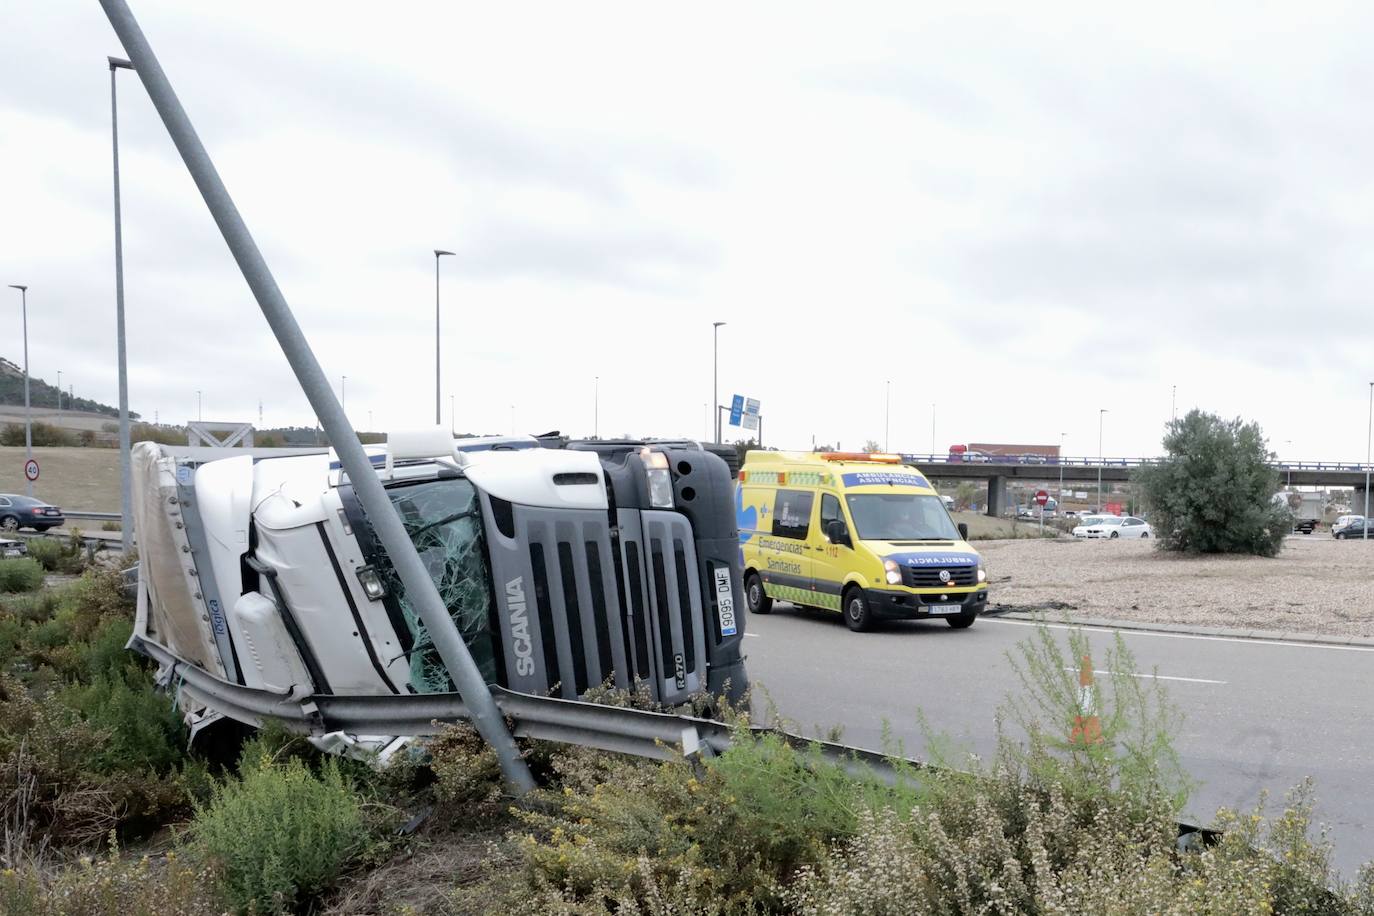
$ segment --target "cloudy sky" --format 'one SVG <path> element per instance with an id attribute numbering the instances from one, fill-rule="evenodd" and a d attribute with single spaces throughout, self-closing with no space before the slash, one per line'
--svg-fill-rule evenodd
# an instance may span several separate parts
<path id="1" fill-rule="evenodd" d="M 1172 403 L 1258 420 L 1281 455 L 1354 460 L 1364 456 L 1368 382 L 1374 379 L 1374 124 L 1368 11 L 1317 4 L 1153 5 L 1135 15 L 1082 6 L 1008 4 L 949 14 L 938 5 L 725 5 L 571 4 L 179 3 L 133 0 L 134 10 L 330 377 L 347 376 L 347 408 L 358 426 L 408 427 L 433 420 L 434 247 L 456 251 L 443 265 L 443 415 L 454 397 L 460 430 L 592 433 L 594 378 L 599 376 L 601 434 L 704 435 L 711 392 L 712 320 L 720 329 L 720 390 L 761 399 L 768 445 L 882 442 L 890 382 L 890 447 L 918 451 L 936 447 L 967 441 L 1059 442 L 1074 454 L 1096 454 L 1101 407 L 1108 455 L 1154 454 Z M 0 283 L 29 283 L 31 370 L 107 402 L 115 401 L 108 55 L 123 53 L 96 1 L 9 4 L 0 41 Z M 167 421 L 194 418 L 200 388 L 207 419 L 255 420 L 260 399 L 268 426 L 315 420 L 135 75 L 120 73 L 121 145 L 132 408 Z M 18 293 L 0 289 L 0 356 L 20 359 Z"/>

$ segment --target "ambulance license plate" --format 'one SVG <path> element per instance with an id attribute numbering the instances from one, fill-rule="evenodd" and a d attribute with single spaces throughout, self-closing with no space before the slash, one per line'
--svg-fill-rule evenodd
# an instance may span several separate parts
<path id="1" fill-rule="evenodd" d="M 733 601 L 733 593 L 729 566 L 715 566 L 714 575 L 720 630 L 721 636 L 734 636 L 737 632 L 737 624 Z"/>
<path id="2" fill-rule="evenodd" d="M 956 604 L 937 604 L 933 605 L 927 605 L 923 608 L 931 615 L 952 615 L 961 612 L 962 608 Z"/>

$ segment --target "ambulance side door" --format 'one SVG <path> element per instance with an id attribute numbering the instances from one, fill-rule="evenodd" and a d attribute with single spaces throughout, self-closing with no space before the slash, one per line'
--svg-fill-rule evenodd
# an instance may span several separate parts
<path id="1" fill-rule="evenodd" d="M 846 576 L 852 571 L 856 559 L 852 544 L 852 532 L 848 541 L 833 541 L 827 533 L 830 522 L 837 520 L 844 523 L 847 530 L 849 525 L 838 496 L 833 493 L 821 491 L 818 495 L 817 517 L 812 542 L 815 546 L 813 557 L 813 586 L 819 606 L 838 611 L 840 607 L 841 590 Z"/>
<path id="2" fill-rule="evenodd" d="M 772 598 L 799 605 L 812 605 L 811 588 L 814 549 L 810 539 L 815 491 L 780 487 L 776 490 L 771 517 L 766 524 L 759 525 L 770 533 L 760 540 L 760 573 L 765 584 L 766 593 Z"/>

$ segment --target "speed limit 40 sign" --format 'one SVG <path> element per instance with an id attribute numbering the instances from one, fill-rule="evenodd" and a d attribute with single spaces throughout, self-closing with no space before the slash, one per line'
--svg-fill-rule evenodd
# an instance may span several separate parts
<path id="1" fill-rule="evenodd" d="M 40 475 L 40 469 L 37 461 L 33 459 L 28 459 L 24 465 L 24 476 L 29 482 L 36 481 Z"/>

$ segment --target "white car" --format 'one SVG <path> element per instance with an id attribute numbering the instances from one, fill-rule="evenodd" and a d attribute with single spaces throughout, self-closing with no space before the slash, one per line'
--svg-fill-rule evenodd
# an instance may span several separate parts
<path id="1" fill-rule="evenodd" d="M 23 541 L 17 540 L 0 538 L 0 558 L 21 558 L 27 556 L 27 546 Z"/>
<path id="2" fill-rule="evenodd" d="M 1088 529 L 1097 525 L 1107 516 L 1095 514 L 1086 514 L 1077 517 L 1077 524 L 1071 532 L 1074 537 L 1084 538 L 1088 536 L 1087 533 Z"/>
<path id="3" fill-rule="evenodd" d="M 1145 539 L 1153 536 L 1152 528 L 1142 519 L 1135 517 L 1104 516 L 1099 518 L 1095 524 L 1087 526 L 1083 536 L 1090 539 L 1109 539 L 1128 538 Z"/>

